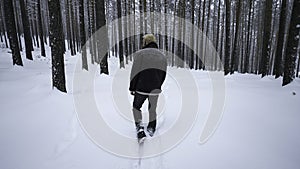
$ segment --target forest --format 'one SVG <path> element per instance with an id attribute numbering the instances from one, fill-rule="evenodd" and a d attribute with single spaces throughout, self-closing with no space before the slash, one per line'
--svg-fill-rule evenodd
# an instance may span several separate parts
<path id="1" fill-rule="evenodd" d="M 120 69 L 132 61 L 132 54 L 142 48 L 141 39 L 144 34 L 151 33 L 155 35 L 160 49 L 164 51 L 168 58 L 169 66 L 190 69 L 210 71 L 224 71 L 224 75 L 239 73 L 257 74 L 263 77 L 268 76 L 283 77 L 282 84 L 284 86 L 292 82 L 294 78 L 299 78 L 300 28 L 300 0 L 134 0 L 11 0 L 0 0 L 0 32 L 1 48 L 10 48 L 14 65 L 23 66 L 23 59 L 33 60 L 32 51 L 40 47 L 42 57 L 46 57 L 45 46 L 49 45 L 51 49 L 52 73 L 52 86 L 63 92 L 67 92 L 66 87 L 64 57 L 65 51 L 70 51 L 73 56 L 80 56 L 82 60 L 82 69 L 89 70 L 88 64 L 98 64 L 102 74 L 109 74 L 109 57 L 118 57 Z M 104 36 L 99 36 L 95 33 L 100 29 L 104 29 Z M 100 50 L 104 50 L 105 56 L 100 56 Z M 23 50 L 26 56 L 20 57 Z"/>

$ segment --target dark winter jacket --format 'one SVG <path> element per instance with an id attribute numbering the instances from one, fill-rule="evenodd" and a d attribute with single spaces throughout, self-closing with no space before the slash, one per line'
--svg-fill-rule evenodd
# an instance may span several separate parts
<path id="1" fill-rule="evenodd" d="M 163 53 L 159 50 L 157 49 L 158 47 L 156 43 L 152 42 L 151 42 L 141 50 L 135 53 L 134 56 L 134 60 L 131 72 L 130 79 L 130 85 L 129 90 L 131 91 L 135 91 L 139 92 L 156 94 L 161 92 L 161 87 L 165 79 L 166 75 L 167 63 L 167 59 Z"/>

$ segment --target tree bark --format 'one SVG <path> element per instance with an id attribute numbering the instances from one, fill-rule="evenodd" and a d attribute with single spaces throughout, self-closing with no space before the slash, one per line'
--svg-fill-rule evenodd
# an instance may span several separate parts
<path id="1" fill-rule="evenodd" d="M 298 49 L 300 26 L 300 12 L 299 14 L 300 8 L 300 1 L 298 0 L 294 0 L 293 7 L 290 24 L 289 33 L 288 37 L 286 54 L 284 66 L 284 72 L 283 81 L 282 85 L 284 86 L 292 82 L 295 77 L 295 63 L 297 55 Z"/>
<path id="2" fill-rule="evenodd" d="M 10 48 L 12 52 L 13 65 L 17 64 L 15 65 L 23 66 L 23 63 L 21 57 L 18 41 L 16 26 L 15 18 L 14 13 L 13 2 L 10 0 L 4 0 L 4 6 L 5 18 L 7 29 L 8 36 L 10 45 Z"/>
<path id="3" fill-rule="evenodd" d="M 122 14 L 121 1 L 117 1 L 117 5 L 118 19 L 118 33 L 119 41 L 118 45 L 119 43 L 119 48 L 118 53 L 119 51 L 120 68 L 125 68 L 124 61 L 124 51 L 122 38 L 123 32 L 123 26 L 121 20 L 122 22 Z"/>
<path id="4" fill-rule="evenodd" d="M 279 25 L 278 40 L 277 47 L 275 57 L 274 68 L 273 72 L 274 71 L 275 78 L 280 78 L 278 77 L 282 76 L 283 70 L 283 66 L 282 64 L 284 56 L 283 55 L 283 49 L 285 49 L 284 42 L 285 30 L 286 24 L 286 17 L 287 5 L 286 0 L 282 0 L 282 2 L 280 14 L 280 21 Z"/>
<path id="5" fill-rule="evenodd" d="M 45 46 L 44 41 L 43 26 L 42 16 L 41 9 L 41 0 L 36 0 L 38 1 L 37 4 L 38 12 L 39 32 L 40 41 L 41 49 L 41 56 L 42 56 L 46 57 Z"/>
<path id="6" fill-rule="evenodd" d="M 231 5 L 230 0 L 225 0 L 226 12 L 226 23 L 225 44 L 225 51 L 224 70 L 224 74 L 226 75 L 230 73 L 230 56 L 231 50 L 230 52 L 231 46 L 231 40 L 230 29 L 231 25 L 230 21 L 231 15 Z"/>
<path id="7" fill-rule="evenodd" d="M 80 34 L 81 47 L 82 61 L 82 69 L 88 70 L 87 55 L 86 46 L 85 48 L 86 40 L 85 24 L 84 13 L 84 0 L 80 0 L 79 3 L 79 18 Z"/>
<path id="8" fill-rule="evenodd" d="M 60 0 L 50 0 L 48 1 L 49 5 L 50 31 L 49 37 L 50 35 L 50 43 L 52 58 L 52 79 L 53 87 L 55 87 L 59 90 L 63 92 L 67 92 L 66 89 L 64 61 L 64 46 L 63 48 L 64 43 L 63 42 L 64 40 L 62 32 L 64 32 L 60 29 L 62 29 L 61 25 L 62 25 L 61 11 L 60 4 Z"/>
<path id="9" fill-rule="evenodd" d="M 234 46 L 233 53 L 231 59 L 231 74 L 233 74 L 235 70 L 236 72 L 237 70 L 238 64 L 238 60 L 240 56 L 238 56 L 239 54 L 238 46 L 239 42 L 238 42 L 240 30 L 241 26 L 240 27 L 241 10 L 241 0 L 238 0 L 236 15 L 236 20 L 235 31 L 234 42 Z"/>
<path id="10" fill-rule="evenodd" d="M 100 64 L 100 69 L 101 69 L 100 73 L 109 74 L 108 65 L 107 58 L 108 60 L 108 51 L 109 53 L 108 46 L 108 36 L 106 24 L 105 11 L 105 2 L 102 0 L 97 0 L 96 3 L 96 15 L 97 22 L 96 20 L 97 26 L 96 24 L 97 30 L 101 28 L 101 29 L 105 29 L 104 31 L 104 35 L 100 35 L 102 36 L 97 38 L 97 45 L 98 50 L 102 49 L 101 48 L 105 50 L 106 51 L 102 52 L 106 54 L 103 56 L 99 56 L 97 57 L 101 57 Z M 98 51 L 98 55 L 100 52 L 100 51 Z M 102 38 L 100 39 L 98 38 Z M 101 40 L 101 42 L 99 41 Z"/>
<path id="11" fill-rule="evenodd" d="M 20 0 L 20 4 L 22 19 L 24 35 L 25 47 L 26 54 L 26 58 L 30 60 L 33 60 L 32 53 L 33 49 L 31 35 L 30 31 L 30 27 L 29 23 L 28 16 L 27 8 L 26 8 L 24 0 Z"/>
<path id="12" fill-rule="evenodd" d="M 269 62 L 271 47 L 271 33 L 272 17 L 272 0 L 266 0 L 265 3 L 265 9 L 264 26 L 264 30 L 263 43 L 262 56 L 259 73 L 262 74 L 262 77 L 266 76 L 268 74 L 269 66 Z"/>

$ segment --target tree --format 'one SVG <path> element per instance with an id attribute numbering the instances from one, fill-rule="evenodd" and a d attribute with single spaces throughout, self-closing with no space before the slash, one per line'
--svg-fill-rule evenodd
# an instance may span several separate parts
<path id="1" fill-rule="evenodd" d="M 231 16 L 231 5 L 230 0 L 225 0 L 226 12 L 226 28 L 225 46 L 225 52 L 224 69 L 224 74 L 226 75 L 230 73 L 230 60 L 231 50 L 230 52 L 231 46 L 231 37 L 230 30 L 231 24 L 230 20 Z"/>
<path id="2" fill-rule="evenodd" d="M 217 50 L 216 55 L 215 68 L 218 69 L 218 61 L 217 56 L 218 58 L 220 54 L 221 55 L 222 48 L 219 41 L 220 41 L 220 32 L 221 16 L 221 0 L 218 0 L 218 5 L 216 6 L 218 6 L 217 23 L 216 30 L 217 28 L 216 35 L 216 44 L 215 42 L 216 48 L 216 52 Z"/>
<path id="3" fill-rule="evenodd" d="M 288 45 L 286 50 L 286 54 L 284 66 L 284 72 L 283 81 L 282 85 L 284 86 L 292 82 L 295 77 L 295 63 L 297 55 L 298 50 L 300 26 L 300 13 L 299 15 L 300 7 L 300 1 L 298 0 L 294 0 L 292 13 L 291 17 L 291 21 L 289 30 L 288 41 L 287 40 Z"/>
<path id="4" fill-rule="evenodd" d="M 33 60 L 32 53 L 33 48 L 32 43 L 31 35 L 30 30 L 30 26 L 28 16 L 27 8 L 25 6 L 24 0 L 20 0 L 20 4 L 22 19 L 23 28 L 24 34 L 25 48 L 26 54 L 26 58 L 30 60 Z"/>
<path id="5" fill-rule="evenodd" d="M 191 32 L 190 48 L 191 46 L 192 48 L 190 56 L 191 54 L 191 58 L 189 64 L 190 69 L 193 69 L 194 67 L 194 58 L 195 52 L 194 54 L 194 49 L 195 37 L 194 39 L 195 33 L 194 25 L 195 23 L 195 15 L 194 17 L 195 13 L 194 15 L 195 11 L 195 0 L 192 0 L 191 3 L 191 21 L 193 25 Z"/>
<path id="6" fill-rule="evenodd" d="M 87 55 L 86 46 L 85 48 L 86 40 L 85 26 L 84 11 L 84 0 L 80 0 L 79 3 L 79 17 L 80 33 L 81 48 L 82 58 L 82 69 L 88 70 Z"/>
<path id="7" fill-rule="evenodd" d="M 105 11 L 105 2 L 102 0 L 97 0 L 96 2 L 96 6 L 97 12 L 96 10 L 97 25 L 97 29 L 104 29 L 104 31 L 105 35 L 101 35 L 102 38 L 100 39 L 96 39 L 102 41 L 102 43 L 99 41 L 97 43 L 97 45 L 101 45 L 100 44 L 104 45 L 103 49 L 107 51 L 104 52 L 105 54 L 102 59 L 101 57 L 100 68 L 101 69 L 100 73 L 109 74 L 108 65 L 107 58 L 108 60 L 108 37 L 106 24 Z M 98 46 L 98 51 L 100 48 L 100 46 Z M 98 55 L 100 52 L 99 50 Z"/>
<path id="8" fill-rule="evenodd" d="M 236 71 L 237 71 L 238 63 L 238 61 L 237 61 L 239 57 L 238 55 L 239 55 L 238 45 L 239 41 L 238 42 L 240 30 L 241 28 L 240 24 L 241 14 L 241 4 L 242 0 L 238 0 L 236 10 L 236 18 L 235 31 L 234 40 L 233 53 L 231 59 L 231 74 L 233 74 L 235 70 Z"/>
<path id="9" fill-rule="evenodd" d="M 251 39 L 250 39 L 252 31 L 251 28 L 252 23 L 253 25 L 251 18 L 252 14 L 253 16 L 252 9 L 253 4 L 252 0 L 249 0 L 250 5 L 249 3 L 248 20 L 247 37 L 246 44 L 247 42 L 246 47 L 246 51 L 245 55 L 246 55 L 245 61 L 245 65 L 243 70 L 241 71 L 244 73 L 248 72 L 249 68 L 249 62 L 250 54 L 251 42 L 250 44 Z"/>
<path id="10" fill-rule="evenodd" d="M 77 26 L 76 17 L 75 18 L 76 13 L 74 9 L 74 4 L 73 6 L 74 1 L 70 0 L 68 0 L 70 7 L 69 5 L 71 23 L 70 24 L 72 29 L 71 30 L 71 43 L 70 41 L 71 54 L 72 56 L 76 55 L 76 44 L 77 38 L 76 33 L 77 29 L 76 31 Z"/>
<path id="11" fill-rule="evenodd" d="M 64 42 L 63 31 L 61 26 L 62 24 L 60 1 L 61 0 L 49 0 L 48 2 L 49 8 L 50 28 L 50 35 L 49 33 L 50 39 L 50 43 L 52 58 L 52 82 L 53 87 L 55 87 L 59 90 L 63 92 L 67 92 L 66 89 L 64 62 L 64 46 L 63 48 Z"/>
<path id="12" fill-rule="evenodd" d="M 38 16 L 39 34 L 40 38 L 41 50 L 41 56 L 45 56 L 44 57 L 46 56 L 45 47 L 44 41 L 43 26 L 42 16 L 41 7 L 41 0 L 37 0 Z"/>
<path id="13" fill-rule="evenodd" d="M 201 24 L 202 32 L 202 36 L 200 42 L 200 52 L 199 52 L 201 55 L 202 69 L 206 69 L 205 64 L 205 48 L 204 50 L 205 46 L 204 47 L 205 43 L 205 39 L 207 38 L 206 33 L 208 32 L 204 33 L 205 29 L 205 14 L 207 3 L 206 5 L 207 0 L 204 0 L 202 4 L 202 22 L 201 20 L 202 24 L 201 22 L 202 26 Z"/>
<path id="14" fill-rule="evenodd" d="M 119 44 L 118 42 L 119 46 L 119 54 L 120 64 L 120 68 L 125 68 L 124 61 L 124 53 L 122 37 L 123 33 L 122 17 L 122 13 L 121 2 L 120 0 L 118 2 L 117 0 L 117 5 L 118 21 L 118 30 Z"/>
<path id="15" fill-rule="evenodd" d="M 7 40 L 6 32 L 4 14 L 3 7 L 3 3 L 4 2 L 0 1 L 0 21 L 1 19 L 0 25 L 1 23 L 0 27 L 2 36 L 0 37 L 4 36 L 4 40 L 5 42 L 6 48 L 9 48 Z"/>
<path id="16" fill-rule="evenodd" d="M 164 0 L 164 9 L 165 21 L 164 25 L 165 23 L 165 36 L 164 40 L 165 44 L 164 47 L 165 45 L 165 50 L 167 51 L 169 50 L 169 46 L 167 45 L 169 45 L 169 41 L 168 36 L 169 36 L 168 31 L 168 16 L 167 18 L 168 14 L 167 16 L 169 6 L 169 2 L 168 0 Z"/>
<path id="17" fill-rule="evenodd" d="M 8 38 L 9 38 L 10 48 L 12 52 L 13 65 L 17 64 L 15 65 L 23 66 L 23 63 L 21 57 L 17 34 L 15 18 L 13 4 L 14 3 L 10 0 L 4 0 L 4 4 L 5 20 L 7 28 Z"/>
<path id="18" fill-rule="evenodd" d="M 264 29 L 263 42 L 262 57 L 260 66 L 259 73 L 262 74 L 262 77 L 266 76 L 268 73 L 269 67 L 269 63 L 271 47 L 271 34 L 272 16 L 272 0 L 266 0 L 265 3 Z"/>
<path id="19" fill-rule="evenodd" d="M 285 49 L 284 44 L 284 39 L 286 23 L 286 11 L 287 5 L 286 0 L 282 0 L 280 15 L 280 19 L 278 37 L 277 49 L 275 57 L 274 70 L 274 74 L 276 78 L 280 77 L 282 75 L 283 71 L 282 69 L 283 67 L 282 63 L 283 59 L 283 49 Z"/>

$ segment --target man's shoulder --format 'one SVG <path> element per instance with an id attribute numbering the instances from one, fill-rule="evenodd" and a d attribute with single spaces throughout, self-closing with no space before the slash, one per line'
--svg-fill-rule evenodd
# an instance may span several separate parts
<path id="1" fill-rule="evenodd" d="M 147 49 L 142 49 L 137 52 L 136 51 L 136 56 L 149 56 L 147 55 L 152 56 L 150 55 L 154 56 L 154 55 L 163 57 L 164 56 L 165 56 L 163 52 L 160 50 L 156 48 L 145 48 Z"/>

